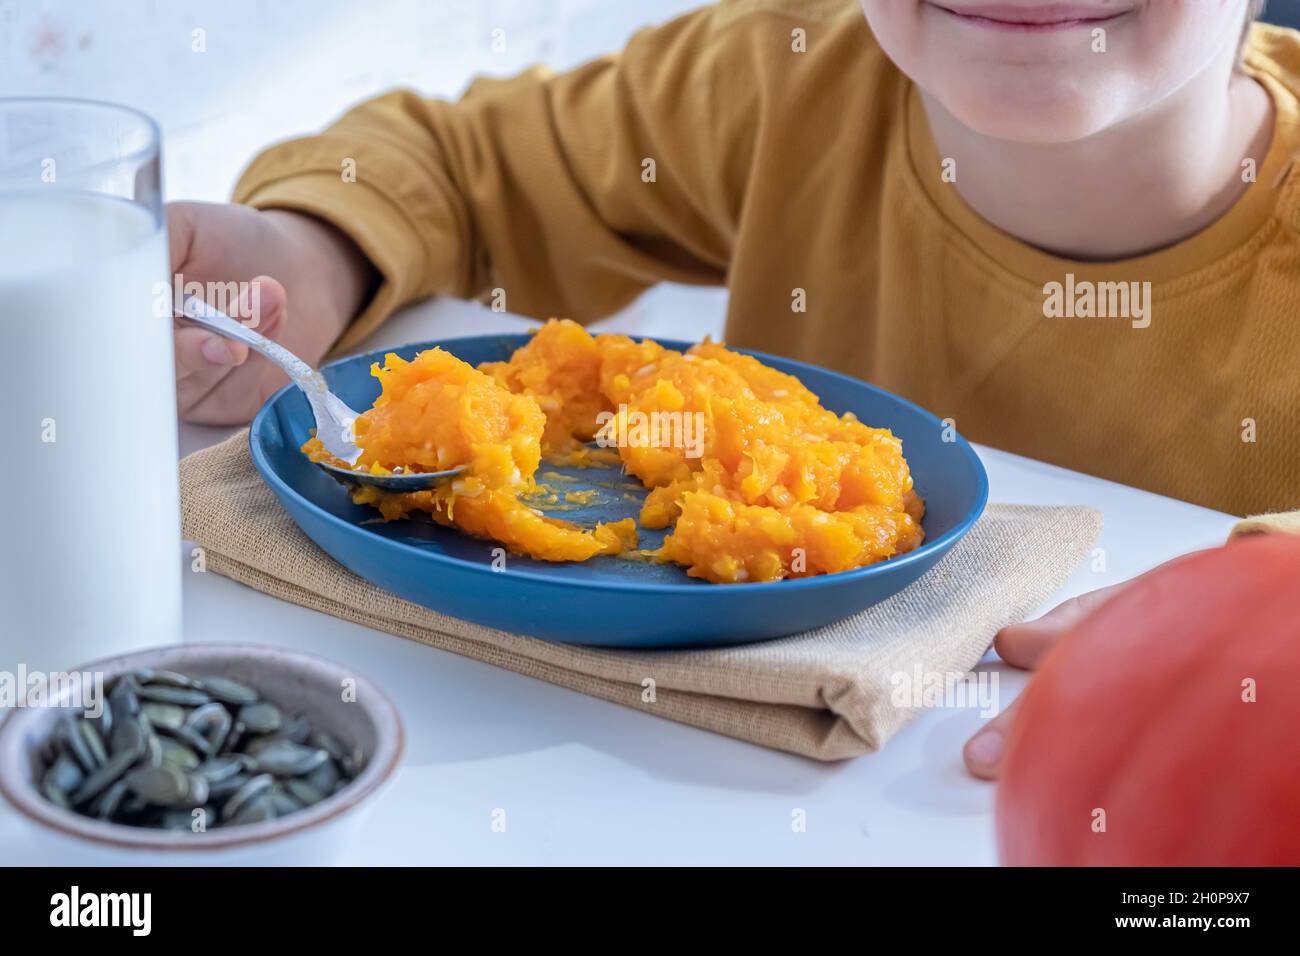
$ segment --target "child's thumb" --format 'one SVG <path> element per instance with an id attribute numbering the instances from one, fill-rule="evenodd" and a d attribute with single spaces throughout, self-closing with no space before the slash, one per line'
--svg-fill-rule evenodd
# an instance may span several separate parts
<path id="1" fill-rule="evenodd" d="M 279 281 L 268 275 L 259 275 L 247 283 L 242 284 L 235 310 L 231 317 L 266 336 L 272 336 L 282 325 L 287 313 L 287 291 Z"/>

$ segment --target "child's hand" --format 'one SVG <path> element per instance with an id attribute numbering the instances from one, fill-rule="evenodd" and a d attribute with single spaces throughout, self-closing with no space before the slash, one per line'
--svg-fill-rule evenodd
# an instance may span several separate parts
<path id="1" fill-rule="evenodd" d="M 1004 628 L 995 638 L 994 647 L 1001 658 L 1012 666 L 1034 670 L 1049 650 L 1076 624 L 1130 582 L 1124 582 L 1070 599 L 1038 619 Z M 968 771 L 978 777 L 992 780 L 999 776 L 1007 733 L 1015 716 L 1021 698 L 1017 697 L 1010 705 L 996 716 L 966 743 L 963 755 Z"/>
<path id="2" fill-rule="evenodd" d="M 228 299 L 209 303 L 236 313 L 232 317 L 251 323 L 250 290 L 256 279 L 259 294 L 255 330 L 281 343 L 313 366 L 317 364 L 360 308 L 373 286 L 375 271 L 356 246 L 334 227 L 306 215 L 277 210 L 258 211 L 248 206 L 173 202 L 167 209 L 173 279 L 179 283 L 242 283 L 239 305 Z M 218 336 L 182 318 L 174 324 L 178 411 L 183 420 L 205 424 L 226 425 L 247 423 L 267 397 L 288 381 L 274 364 L 250 353 L 246 346 Z"/>

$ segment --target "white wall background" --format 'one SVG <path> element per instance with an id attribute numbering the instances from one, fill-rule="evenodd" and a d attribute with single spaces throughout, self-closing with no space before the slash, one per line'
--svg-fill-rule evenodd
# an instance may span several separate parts
<path id="1" fill-rule="evenodd" d="M 510 75 L 540 61 L 560 70 L 622 48 L 633 32 L 701 5 L 705 0 L 0 0 L 0 96 L 41 95 L 84 97 L 125 103 L 151 114 L 163 128 L 165 198 L 225 201 L 245 164 L 270 142 L 319 130 L 354 103 L 397 86 L 408 86 L 430 96 L 457 97 L 475 75 Z M 600 327 L 638 334 L 690 339 L 722 335 L 726 290 L 663 285 Z M 410 338 L 427 337 L 415 323 L 403 332 Z"/>
<path id="2" fill-rule="evenodd" d="M 226 199 L 240 169 L 268 142 L 318 129 L 354 102 L 402 84 L 429 95 L 456 96 L 475 74 L 509 75 L 539 61 L 562 69 L 622 47 L 632 32 L 700 5 L 701 0 L 0 0 L 0 95 L 62 95 L 114 100 L 153 114 L 164 130 L 168 198 Z M 493 50 L 493 34 L 503 30 L 504 50 Z"/>

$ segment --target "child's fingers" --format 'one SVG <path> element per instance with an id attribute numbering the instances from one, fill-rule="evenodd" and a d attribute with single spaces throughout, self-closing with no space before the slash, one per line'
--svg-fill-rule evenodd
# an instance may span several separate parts
<path id="1" fill-rule="evenodd" d="M 287 310 L 287 292 L 279 281 L 267 275 L 260 275 L 242 285 L 234 317 L 263 335 L 272 336 L 281 326 Z"/>
<path id="2" fill-rule="evenodd" d="M 247 359 L 249 350 L 246 345 L 221 337 L 186 320 L 176 320 L 174 340 L 176 371 L 178 381 L 240 365 Z"/>
<path id="3" fill-rule="evenodd" d="M 175 357 L 178 380 L 214 372 L 219 375 L 229 368 L 243 364 L 250 352 L 246 345 L 217 335 L 185 319 L 177 319 L 175 327 Z M 268 276 L 259 276 L 245 286 L 231 309 L 233 317 L 266 336 L 273 337 L 282 326 L 286 313 L 287 295 L 282 284 Z"/>
<path id="4" fill-rule="evenodd" d="M 1033 670 L 1062 636 L 1081 620 L 1126 585 L 1119 584 L 1072 598 L 1036 620 L 1006 627 L 995 638 L 994 647 L 1001 658 L 1013 666 Z M 993 718 L 976 734 L 968 740 L 963 750 L 963 759 L 969 772 L 978 778 L 992 780 L 999 778 L 1006 738 L 1020 701 L 1018 697 L 1004 710 Z"/>
<path id="5" fill-rule="evenodd" d="M 184 420 L 196 424 L 223 426 L 247 424 L 266 399 L 284 384 L 285 378 L 275 365 L 256 356 L 240 367 L 230 369 L 214 378 L 193 376 L 178 388 L 178 399 Z"/>
<path id="6" fill-rule="evenodd" d="M 995 637 L 994 648 L 1002 659 L 1013 666 L 1033 670 L 1058 639 L 1125 585 L 1119 584 L 1071 598 L 1038 619 L 1005 627 Z"/>
<path id="7" fill-rule="evenodd" d="M 1019 696 L 1004 710 L 989 720 L 983 728 L 968 740 L 963 750 L 963 758 L 968 771 L 978 778 L 991 780 L 998 779 L 1004 754 L 1006 734 L 1012 723 L 1020 701 Z"/>

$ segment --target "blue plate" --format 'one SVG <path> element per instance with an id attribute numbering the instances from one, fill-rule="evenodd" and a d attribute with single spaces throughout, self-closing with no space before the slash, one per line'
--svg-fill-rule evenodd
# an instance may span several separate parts
<path id="1" fill-rule="evenodd" d="M 599 557 L 583 563 L 552 564 L 509 554 L 503 569 L 494 570 L 493 550 L 501 546 L 420 519 L 380 523 L 374 510 L 353 504 L 343 487 L 311 463 L 298 451 L 314 423 L 305 397 L 290 385 L 268 400 L 251 425 L 250 448 L 257 469 L 299 527 L 327 553 L 365 579 L 401 597 L 449 615 L 499 629 L 567 643 L 638 648 L 735 644 L 784 636 L 840 620 L 890 597 L 925 573 L 972 527 L 987 502 L 987 476 L 972 448 L 934 416 L 915 405 L 858 380 L 802 363 L 751 351 L 766 364 L 796 376 L 836 413 L 851 411 L 869 425 L 889 428 L 902 439 L 918 493 L 926 500 L 925 544 L 909 554 L 854 571 L 772 583 L 716 585 L 689 578 L 682 567 Z M 437 345 L 472 364 L 506 359 L 529 338 L 522 334 L 473 337 L 411 345 L 342 360 L 323 369 L 331 388 L 353 408 L 369 408 L 380 391 L 369 367 L 391 350 L 406 359 Z M 645 489 L 617 469 L 552 469 L 545 462 L 539 472 L 559 471 L 573 480 L 547 479 L 551 489 L 596 489 L 590 506 L 550 513 L 587 525 L 637 515 Z M 658 547 L 663 533 L 641 529 L 641 547 Z M 682 350 L 691 343 L 664 340 L 662 346 Z"/>

